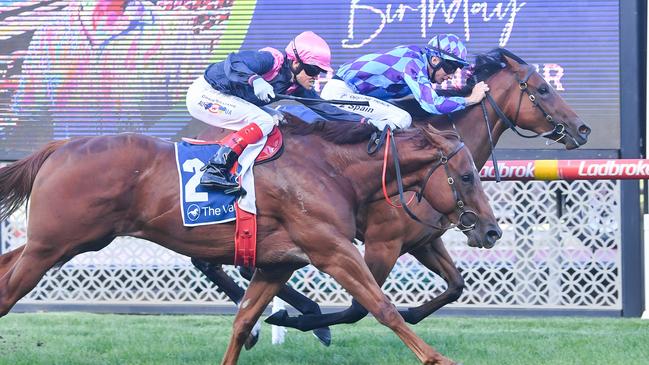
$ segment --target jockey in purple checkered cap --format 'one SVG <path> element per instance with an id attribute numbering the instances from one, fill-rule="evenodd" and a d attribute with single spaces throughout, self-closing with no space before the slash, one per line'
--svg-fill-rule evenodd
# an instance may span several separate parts
<path id="1" fill-rule="evenodd" d="M 409 113 L 386 101 L 408 97 L 414 97 L 425 111 L 434 114 L 446 114 L 461 110 L 467 106 L 478 103 L 485 97 L 485 92 L 489 90 L 484 82 L 477 83 L 468 97 L 447 97 L 438 95 L 433 87 L 433 83 L 439 84 L 451 78 L 457 70 L 469 65 L 466 60 L 467 50 L 462 41 L 454 34 L 441 34 L 432 38 L 424 49 L 414 45 L 397 47 L 385 53 L 375 53 L 362 56 L 351 62 L 342 65 L 321 92 L 321 97 L 325 99 L 364 100 L 370 103 L 369 107 L 349 106 L 340 106 L 367 117 L 369 122 L 382 130 L 387 124 L 393 128 L 407 128 L 411 123 L 412 119 Z"/>

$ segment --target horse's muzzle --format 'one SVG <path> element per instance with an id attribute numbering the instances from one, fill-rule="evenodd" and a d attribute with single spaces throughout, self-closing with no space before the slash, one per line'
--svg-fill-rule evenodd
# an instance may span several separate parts
<path id="1" fill-rule="evenodd" d="M 495 244 L 502 236 L 502 232 L 500 228 L 496 226 L 489 229 L 485 235 L 483 243 L 483 247 L 489 249 L 495 246 Z"/>
<path id="2" fill-rule="evenodd" d="M 574 149 L 586 144 L 588 142 L 588 138 L 591 132 L 591 128 L 586 124 L 582 122 L 580 125 L 573 130 L 568 130 L 566 138 L 564 140 L 565 148 L 569 150 Z"/>

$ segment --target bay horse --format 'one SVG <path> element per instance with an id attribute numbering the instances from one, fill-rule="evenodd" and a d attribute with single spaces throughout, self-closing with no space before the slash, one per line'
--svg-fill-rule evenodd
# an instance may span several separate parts
<path id="1" fill-rule="evenodd" d="M 81 253 L 100 250 L 119 236 L 131 236 L 155 242 L 178 253 L 216 264 L 231 263 L 234 258 L 234 223 L 192 227 L 182 225 L 177 171 L 173 144 L 157 138 L 128 133 L 119 135 L 81 138 L 52 142 L 30 156 L 0 169 L 0 220 L 6 218 L 29 198 L 27 240 L 25 245 L 0 257 L 0 316 L 6 315 L 15 303 L 32 289 L 52 266 L 64 263 Z M 311 264 L 330 275 L 375 316 L 379 322 L 393 330 L 424 364 L 449 364 L 453 363 L 419 338 L 406 324 L 377 284 L 352 241 L 357 230 L 355 217 L 359 207 L 382 198 L 381 183 L 382 157 L 367 153 L 365 142 L 374 130 L 371 126 L 352 123 L 322 122 L 310 127 L 291 117 L 285 128 L 285 151 L 283 157 L 255 168 L 258 215 L 257 267 L 233 323 L 232 336 L 221 364 L 235 364 L 251 328 L 271 299 L 296 269 Z M 399 148 L 402 183 L 405 190 L 427 185 L 422 197 L 451 220 L 460 220 L 465 211 L 472 211 L 475 216 L 472 229 L 465 233 L 474 245 L 490 245 L 501 233 L 479 181 L 479 176 L 470 154 L 454 133 L 443 132 L 427 127 L 396 132 L 393 140 Z M 386 194 L 395 195 L 398 188 L 395 168 L 389 167 L 385 180 Z"/>
<path id="2" fill-rule="evenodd" d="M 483 166 L 491 154 L 490 133 L 494 146 L 504 132 L 511 129 L 523 137 L 542 137 L 564 144 L 566 149 L 574 149 L 586 143 L 591 129 L 531 65 L 506 49 L 498 48 L 487 53 L 477 55 L 473 75 L 462 90 L 439 90 L 440 94 L 451 96 L 465 96 L 469 94 L 474 84 L 480 81 L 488 82 L 493 103 L 486 101 L 484 108 L 480 105 L 469 106 L 464 110 L 448 116 L 432 116 L 423 111 L 413 99 L 399 105 L 413 115 L 414 125 L 433 125 L 438 128 L 456 130 L 470 150 L 479 169 Z M 378 200 L 357 215 L 360 231 L 356 237 L 365 244 L 365 260 L 378 284 L 382 286 L 400 254 L 409 253 L 428 269 L 434 272 L 447 282 L 446 291 L 419 306 L 399 312 L 408 323 L 415 324 L 444 306 L 457 300 L 465 288 L 462 276 L 446 249 L 441 237 L 445 230 L 436 229 L 419 224 L 402 211 L 394 209 L 384 202 Z M 306 315 L 290 318 L 285 310 L 270 316 L 265 322 L 301 330 L 324 329 L 331 325 L 356 322 L 368 313 L 355 299 L 349 308 L 343 311 L 321 315 L 321 310 L 316 303 L 286 285 L 278 296 Z M 229 295 L 236 297 L 237 289 L 230 289 L 237 284 L 223 272 L 220 267 L 212 266 L 193 260 L 194 264 L 219 287 L 228 289 Z M 442 216 L 424 201 L 412 208 L 418 216 L 428 222 L 437 222 Z M 517 128 L 535 133 L 523 135 Z"/>

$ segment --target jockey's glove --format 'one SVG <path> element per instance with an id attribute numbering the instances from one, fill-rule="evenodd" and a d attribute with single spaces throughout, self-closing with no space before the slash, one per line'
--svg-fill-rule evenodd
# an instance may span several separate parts
<path id="1" fill-rule="evenodd" d="M 272 86 L 266 81 L 260 77 L 254 80 L 252 84 L 256 97 L 262 101 L 269 102 L 273 98 L 275 98 L 275 94 Z"/>

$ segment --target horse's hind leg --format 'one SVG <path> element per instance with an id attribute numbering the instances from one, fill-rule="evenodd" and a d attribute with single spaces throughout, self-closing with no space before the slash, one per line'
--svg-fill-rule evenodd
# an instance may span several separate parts
<path id="1" fill-rule="evenodd" d="M 19 247 L 0 256 L 0 278 L 4 276 L 4 274 L 8 272 L 13 266 L 22 253 L 25 246 L 24 245 Z"/>
<path id="2" fill-rule="evenodd" d="M 84 252 L 100 250 L 109 244 L 115 238 L 112 236 L 107 236 L 80 244 L 53 244 L 54 240 L 46 242 L 30 238 L 25 246 L 16 251 L 21 251 L 14 264 L 0 279 L 0 317 L 5 316 L 18 300 L 19 300 L 33 289 L 48 270 L 58 263 L 63 263 L 69 260 L 74 256 Z M 55 241 L 60 243 L 60 239 Z"/>
<path id="3" fill-rule="evenodd" d="M 268 304 L 292 274 L 294 270 L 267 270 L 257 269 L 242 300 L 233 324 L 233 330 L 230 342 L 222 360 L 223 365 L 236 364 L 242 347 L 247 339 L 252 328 Z"/>
<path id="4" fill-rule="evenodd" d="M 65 250 L 62 245 L 57 246 L 36 241 L 29 240 L 22 253 L 13 266 L 0 280 L 0 317 L 6 315 L 16 302 L 32 290 L 49 269 L 64 258 Z"/>

